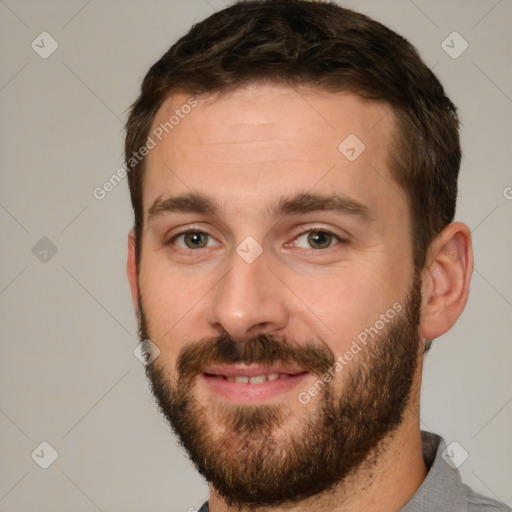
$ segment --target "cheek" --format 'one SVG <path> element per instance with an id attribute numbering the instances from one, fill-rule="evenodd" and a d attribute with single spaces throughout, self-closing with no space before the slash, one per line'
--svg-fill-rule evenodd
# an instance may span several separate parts
<path id="1" fill-rule="evenodd" d="M 150 327 L 151 334 L 157 339 L 175 338 L 175 333 L 180 323 L 187 321 L 187 317 L 191 314 L 205 292 L 203 292 L 200 278 L 183 272 L 177 267 L 172 267 L 160 258 L 149 258 L 144 259 L 140 269 L 139 280 L 140 290 L 143 300 L 144 308 Z"/>
<path id="2" fill-rule="evenodd" d="M 328 270 L 324 275 L 307 279 L 295 278 L 294 289 L 305 305 L 300 307 L 303 315 L 307 318 L 306 322 L 312 329 L 313 334 L 322 339 L 336 355 L 344 353 L 361 332 L 370 327 L 397 302 L 402 303 L 405 291 L 392 272 L 377 271 L 374 266 L 362 262 L 341 268 Z"/>

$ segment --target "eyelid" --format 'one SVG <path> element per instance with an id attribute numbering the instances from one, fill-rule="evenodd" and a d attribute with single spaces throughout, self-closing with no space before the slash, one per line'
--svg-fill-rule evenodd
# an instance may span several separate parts
<path id="1" fill-rule="evenodd" d="M 327 227 L 318 225 L 309 225 L 305 227 L 303 225 L 300 231 L 294 235 L 291 242 L 287 242 L 283 245 L 289 246 L 301 236 L 311 232 L 318 232 L 330 234 L 334 237 L 341 243 L 348 243 L 350 238 L 348 234 L 342 235 Z M 179 236 L 191 233 L 201 233 L 214 239 L 218 243 L 220 242 L 207 230 L 196 225 L 187 225 L 181 230 L 172 234 L 169 239 L 166 237 L 165 245 L 170 245 Z M 316 249 L 312 248 L 308 249 L 300 248 L 298 249 L 313 251 L 326 251 L 338 244 L 335 244 L 325 249 Z M 198 249 L 187 249 L 193 251 L 197 251 Z M 188 250 L 186 249 L 178 248 L 182 250 Z"/>
<path id="2" fill-rule="evenodd" d="M 300 237 L 308 233 L 313 232 L 326 233 L 331 235 L 338 240 L 339 243 L 349 243 L 349 238 L 348 234 L 342 235 L 329 228 L 322 226 L 314 225 L 310 225 L 312 226 L 303 227 L 302 230 L 293 236 L 292 242 L 284 244 L 288 247 Z M 319 249 L 310 248 L 308 249 L 300 248 L 298 249 L 309 251 L 327 251 L 332 248 L 338 244 L 335 244 L 325 249 Z"/>
<path id="3" fill-rule="evenodd" d="M 170 237 L 168 236 L 165 237 L 165 244 L 167 245 L 172 243 L 179 236 L 184 235 L 190 233 L 200 233 L 206 235 L 211 238 L 218 242 L 215 236 L 214 236 L 205 229 L 199 226 L 195 225 L 186 225 L 182 230 L 173 233 Z M 186 249 L 180 248 L 184 251 Z M 195 249 L 190 249 L 193 250 Z"/>
<path id="4" fill-rule="evenodd" d="M 350 236 L 346 231 L 342 230 L 338 230 L 332 227 L 324 225 L 318 224 L 307 224 L 300 226 L 300 231 L 293 235 L 293 239 L 310 232 L 311 231 L 326 233 L 329 233 L 334 236 L 345 242 L 349 242 Z"/>

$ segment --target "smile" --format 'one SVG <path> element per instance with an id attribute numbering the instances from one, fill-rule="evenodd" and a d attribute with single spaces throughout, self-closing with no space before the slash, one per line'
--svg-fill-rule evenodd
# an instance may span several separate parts
<path id="1" fill-rule="evenodd" d="M 221 376 L 225 379 L 230 382 L 237 382 L 242 383 L 257 384 L 262 383 L 268 381 L 272 381 L 281 378 L 287 378 L 290 376 L 287 374 L 283 374 L 273 373 L 273 374 L 253 376 L 249 377 L 250 376 L 235 376 L 237 377 L 229 376 Z"/>
<path id="2" fill-rule="evenodd" d="M 307 371 L 294 368 L 237 365 L 219 366 L 209 368 L 201 376 L 203 381 L 213 393 L 231 401 L 242 403 L 254 402 L 268 400 L 293 389 L 308 375 Z"/>

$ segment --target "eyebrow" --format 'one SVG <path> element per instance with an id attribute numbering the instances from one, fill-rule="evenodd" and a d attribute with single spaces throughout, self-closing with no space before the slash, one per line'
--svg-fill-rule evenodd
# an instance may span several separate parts
<path id="1" fill-rule="evenodd" d="M 321 211 L 329 211 L 345 215 L 359 216 L 363 220 L 369 222 L 374 220 L 368 207 L 359 201 L 339 193 L 325 195 L 306 193 L 300 193 L 292 197 L 282 197 L 270 204 L 267 211 L 271 218 L 275 218 L 297 214 L 304 214 Z M 158 197 L 148 211 L 148 222 L 165 214 L 180 213 L 191 213 L 218 216 L 221 210 L 220 206 L 212 197 L 199 193 L 189 193 L 172 197 Z"/>

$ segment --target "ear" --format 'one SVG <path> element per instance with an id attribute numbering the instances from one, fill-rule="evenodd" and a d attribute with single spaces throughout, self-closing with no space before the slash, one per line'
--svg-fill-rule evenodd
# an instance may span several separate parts
<path id="1" fill-rule="evenodd" d="M 138 276 L 138 272 L 136 260 L 136 242 L 135 233 L 133 229 L 128 233 L 128 245 L 127 268 L 127 274 L 130 285 L 133 303 L 136 311 L 138 310 L 139 291 Z"/>
<path id="2" fill-rule="evenodd" d="M 420 327 L 420 333 L 423 339 L 433 339 L 445 333 L 453 326 L 465 307 L 468 298 L 471 275 L 473 270 L 473 254 L 471 242 L 471 233 L 467 225 L 459 222 L 455 222 L 448 225 L 432 242 L 427 253 L 426 267 L 423 273 L 422 294 L 422 313 Z"/>

